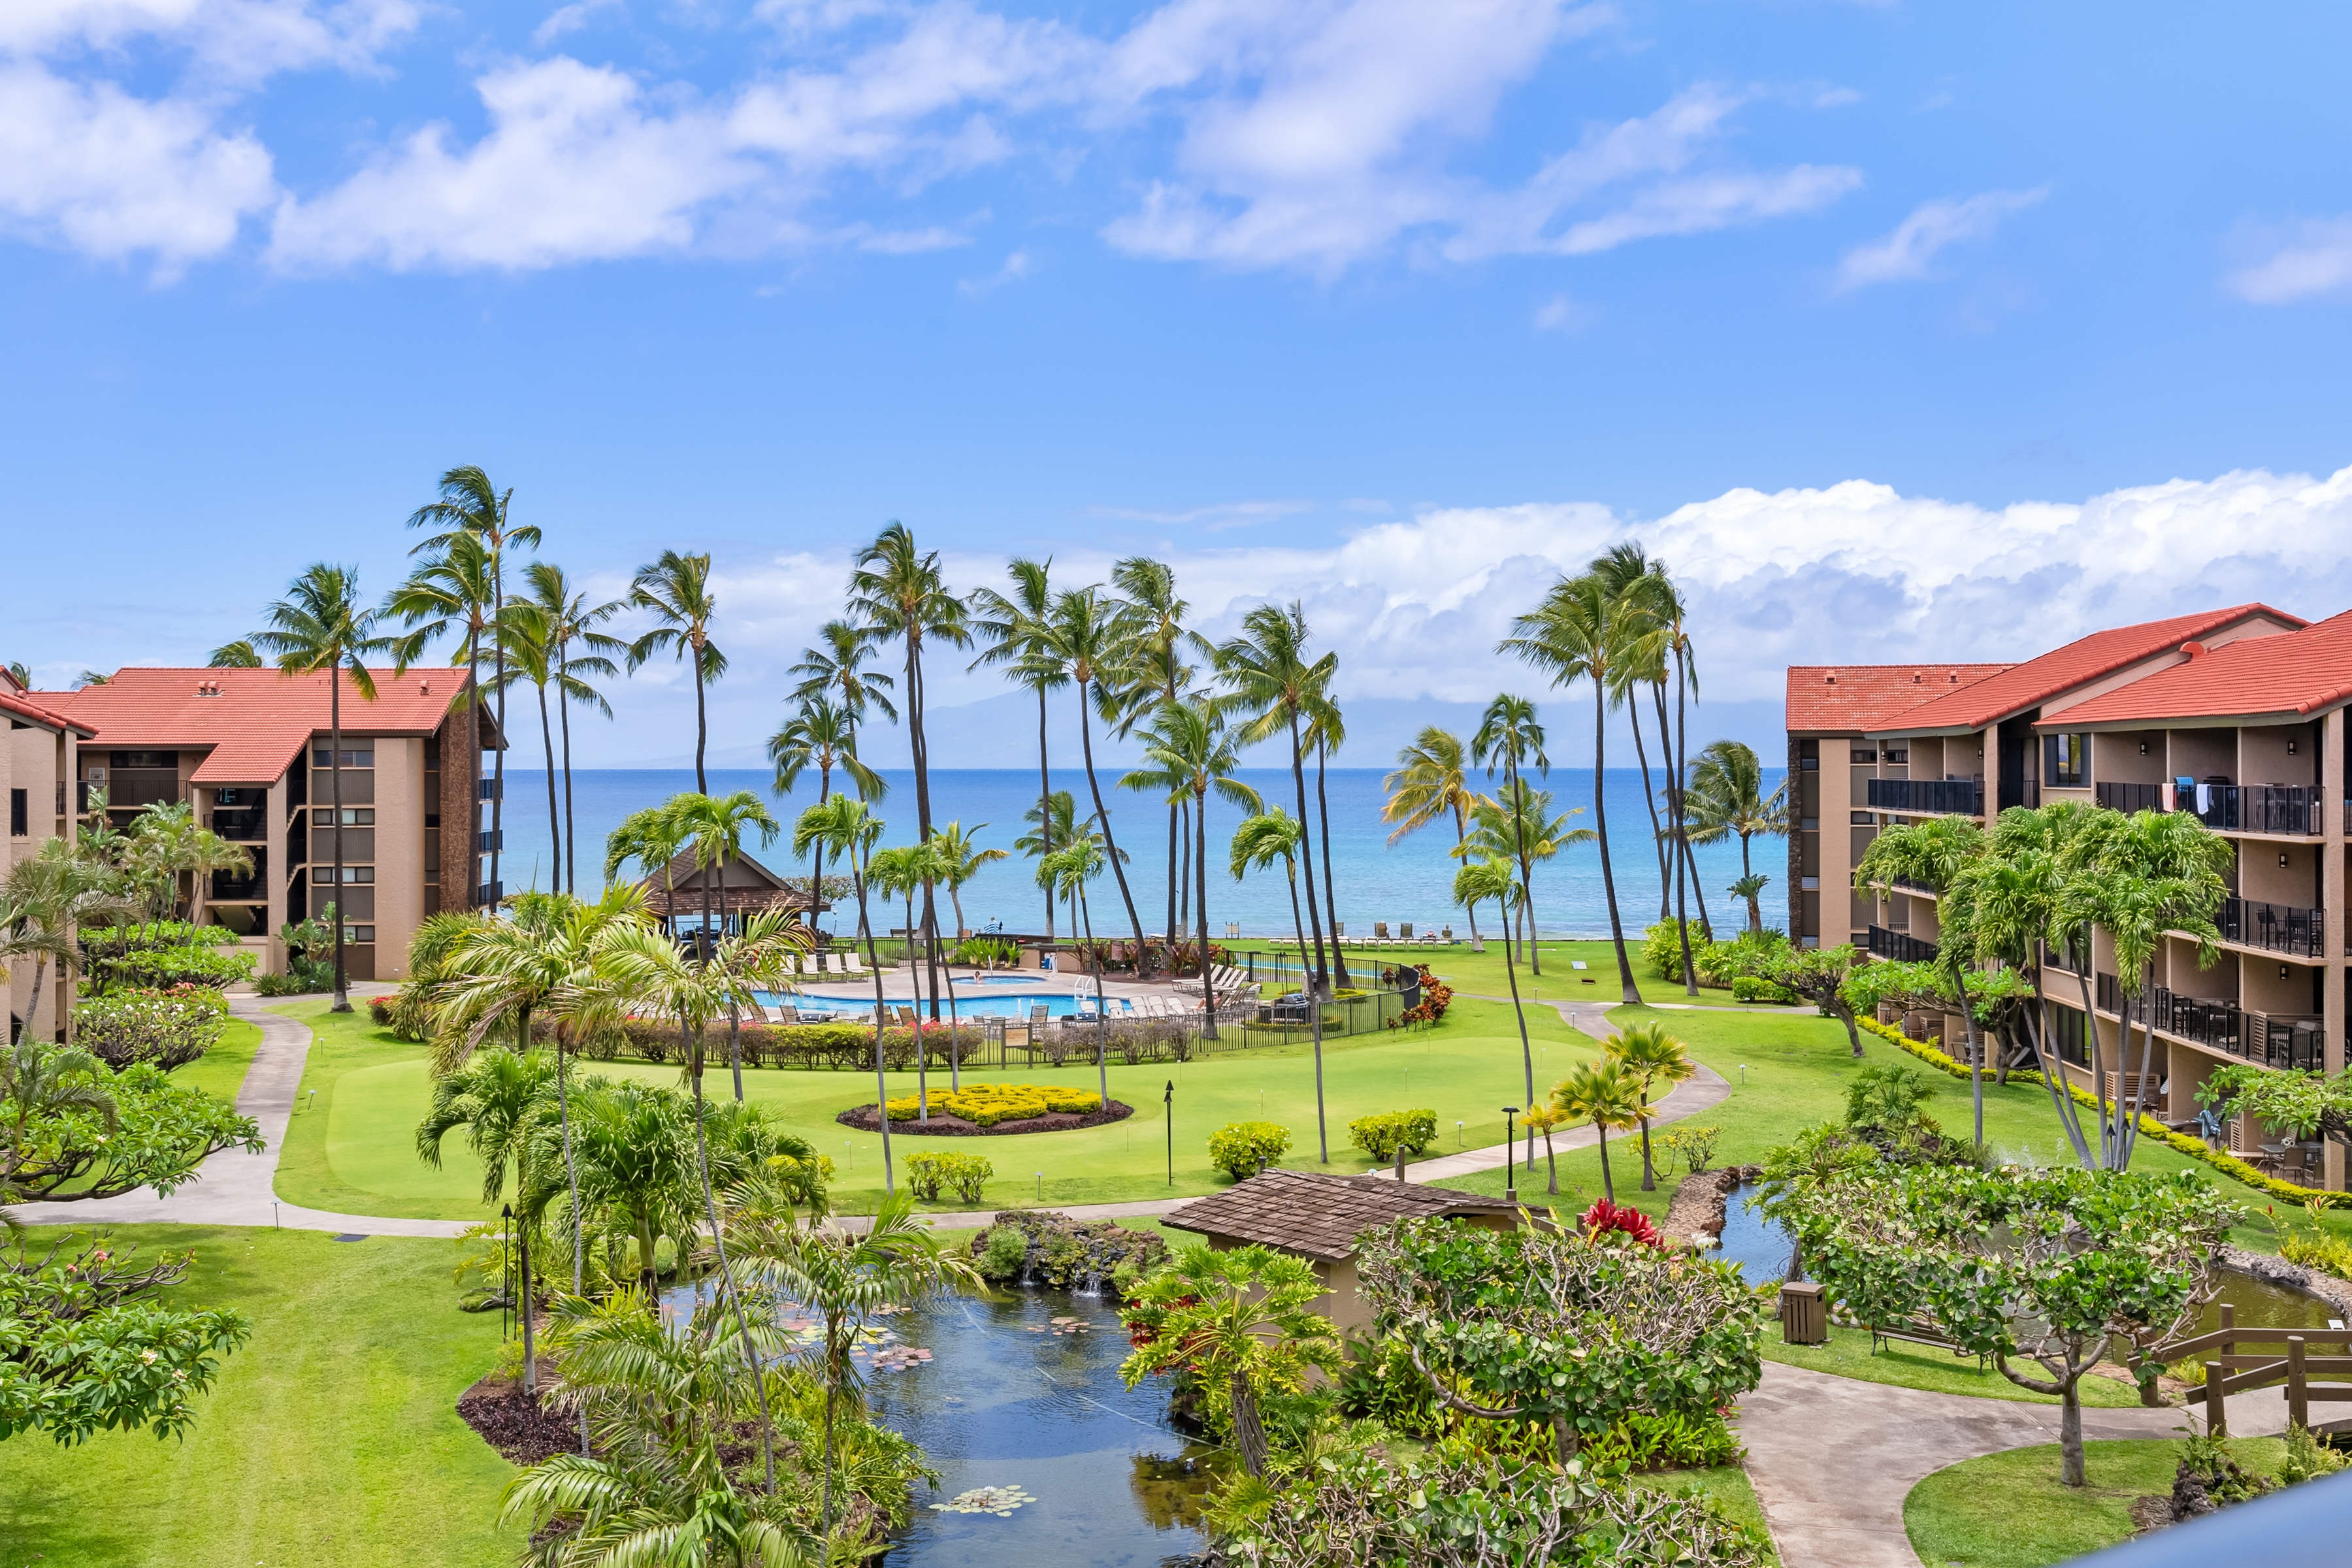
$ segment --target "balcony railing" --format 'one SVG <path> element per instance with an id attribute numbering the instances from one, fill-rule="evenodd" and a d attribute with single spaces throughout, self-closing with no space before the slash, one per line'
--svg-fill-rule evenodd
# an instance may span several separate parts
<path id="1" fill-rule="evenodd" d="M 502 852 L 502 830 L 478 829 L 478 853 Z"/>
<path id="2" fill-rule="evenodd" d="M 216 901 L 266 901 L 269 896 L 267 879 L 258 873 L 246 875 L 215 872 L 210 879 L 210 899 Z"/>
<path id="3" fill-rule="evenodd" d="M 476 903 L 480 906 L 492 906 L 499 902 L 503 896 L 503 881 L 492 881 L 478 884 L 476 890 Z"/>
<path id="4" fill-rule="evenodd" d="M 2323 910 L 2239 899 L 2226 899 L 2215 919 L 2223 941 L 2294 956 L 2315 958 L 2321 955 L 2324 935 Z"/>
<path id="5" fill-rule="evenodd" d="M 2167 811 L 2170 809 L 2167 786 L 2158 784 L 2101 783 L 2094 785 L 2095 801 L 2097 805 L 2128 814 L 2140 811 Z"/>
<path id="6" fill-rule="evenodd" d="M 1937 957 L 1937 944 L 1913 938 L 1906 933 L 1873 925 L 1868 928 L 1866 939 L 1867 951 L 1873 957 L 1898 962 L 1932 962 Z"/>
<path id="7" fill-rule="evenodd" d="M 258 842 L 267 837 L 266 815 L 258 809 L 251 810 L 218 811 L 209 814 L 209 829 L 223 839 L 238 842 Z"/>
<path id="8" fill-rule="evenodd" d="M 1867 781 L 1867 805 L 1873 809 L 1910 813 L 1979 816 L 1983 814 L 1984 790 L 1981 782 L 1966 780 L 1874 779 Z"/>
<path id="9" fill-rule="evenodd" d="M 2180 803 L 2180 808 L 2189 810 L 2209 826 L 2222 830 L 2293 837 L 2318 837 L 2321 833 L 2321 790 L 2315 787 L 2267 785 L 2208 785 Z"/>
<path id="10" fill-rule="evenodd" d="M 493 778 L 478 779 L 478 799 L 482 802 L 488 802 L 500 799 L 502 781 Z"/>
<path id="11" fill-rule="evenodd" d="M 2096 1005 L 2100 1011 L 2125 1018 L 2126 999 L 2131 1003 L 2127 1017 L 2134 1024 L 2151 1022 L 2157 1031 L 2218 1049 L 2259 1066 L 2281 1070 L 2322 1071 L 2326 1062 L 2324 1022 L 2315 1016 L 2270 1015 L 2243 1009 L 2231 1003 L 2178 994 L 2159 986 L 2137 998 L 2125 998 L 2116 975 L 2103 973 L 2096 976 Z"/>

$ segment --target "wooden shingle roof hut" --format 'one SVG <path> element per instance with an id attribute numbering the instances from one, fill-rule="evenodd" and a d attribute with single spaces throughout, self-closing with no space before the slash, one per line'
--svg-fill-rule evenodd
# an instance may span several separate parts
<path id="1" fill-rule="evenodd" d="M 796 915 L 803 921 L 831 906 L 800 888 L 795 888 L 751 856 L 743 855 L 709 871 L 698 865 L 692 853 L 680 853 L 664 869 L 641 879 L 647 908 L 674 935 L 680 921 L 688 929 L 699 929 L 706 907 L 726 930 L 739 929 L 746 918 L 772 911 Z"/>

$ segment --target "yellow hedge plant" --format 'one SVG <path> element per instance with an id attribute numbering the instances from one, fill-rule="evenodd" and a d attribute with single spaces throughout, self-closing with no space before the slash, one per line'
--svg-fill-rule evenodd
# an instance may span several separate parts
<path id="1" fill-rule="evenodd" d="M 930 1108 L 983 1127 L 1058 1112 L 1087 1114 L 1102 1109 L 1102 1098 L 1095 1092 L 1048 1085 L 978 1083 L 965 1086 L 961 1091 L 934 1091 L 929 1098 Z M 910 1121 L 918 1116 L 918 1098 L 911 1095 L 889 1099 L 887 1111 L 892 1121 Z"/>

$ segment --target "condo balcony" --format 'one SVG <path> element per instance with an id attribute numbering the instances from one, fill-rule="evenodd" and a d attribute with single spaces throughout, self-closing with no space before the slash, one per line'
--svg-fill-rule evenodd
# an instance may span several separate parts
<path id="1" fill-rule="evenodd" d="M 1941 814 L 1981 816 L 1984 810 L 1984 786 L 1980 781 L 1957 780 L 1873 779 L 1866 781 L 1867 806 L 1874 810 L 1916 814 Z"/>
<path id="2" fill-rule="evenodd" d="M 2099 805 L 2124 812 L 2177 810 L 2192 815 L 2215 830 L 2277 837 L 2314 837 L 2322 835 L 2322 791 L 2315 786 L 2242 785 L 2211 783 L 2183 787 L 2179 784 L 2105 783 L 2095 785 L 2095 800 Z"/>
<path id="3" fill-rule="evenodd" d="M 2325 1023 L 2315 1016 L 2265 1014 L 2242 1008 L 2229 1002 L 2176 994 L 2160 986 L 2138 997 L 2125 997 L 2116 975 L 2103 972 L 2096 976 L 2096 1005 L 2101 1012 L 2124 1019 L 2136 1026 L 2150 1022 L 2158 1032 L 2220 1050 L 2256 1065 L 2276 1069 L 2307 1071 L 2325 1070 Z"/>
<path id="4" fill-rule="evenodd" d="M 1937 958 L 1938 950 L 1936 943 L 1915 939 L 1907 933 L 1873 925 L 1867 929 L 1866 950 L 1872 957 L 1897 962 L 1932 962 Z"/>
<path id="5" fill-rule="evenodd" d="M 2224 900 L 2215 918 L 2222 941 L 2295 957 L 2318 958 L 2324 953 L 2324 910 L 2233 898 Z"/>

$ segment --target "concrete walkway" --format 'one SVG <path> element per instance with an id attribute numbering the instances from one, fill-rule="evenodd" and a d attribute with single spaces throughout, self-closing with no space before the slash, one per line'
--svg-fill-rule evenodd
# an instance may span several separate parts
<path id="1" fill-rule="evenodd" d="M 233 1016 L 258 1024 L 263 1038 L 237 1097 L 237 1110 L 257 1120 L 266 1148 L 258 1155 L 231 1149 L 205 1160 L 197 1178 L 163 1197 L 148 1187 L 110 1199 L 27 1204 L 12 1208 L 11 1216 L 28 1224 L 169 1223 L 300 1228 L 354 1235 L 453 1238 L 467 1227 L 466 1222 L 376 1217 L 319 1211 L 275 1199 L 273 1183 L 312 1038 L 312 1030 L 301 1022 L 262 1009 L 260 998 L 231 995 Z"/>
<path id="2" fill-rule="evenodd" d="M 1786 1568 L 1920 1568 L 1903 1523 L 1903 1504 L 1913 1487 L 1937 1469 L 2000 1450 L 2058 1442 L 2059 1405 L 1920 1391 L 1853 1380 L 1767 1361 L 1760 1386 L 1741 1400 L 1738 1429 L 1749 1455 L 1746 1465 Z M 2086 1408 L 2082 1415 L 2085 1439 L 2173 1438 L 2202 1415 L 2175 1407 Z M 2272 1388 L 2231 1398 L 2228 1417 L 2232 1435 L 2273 1435 L 2285 1429 L 2284 1391 Z"/>

